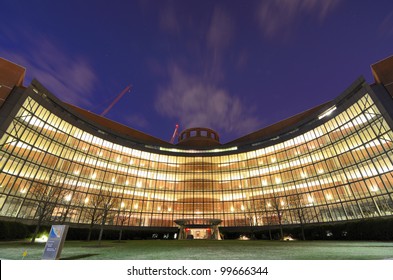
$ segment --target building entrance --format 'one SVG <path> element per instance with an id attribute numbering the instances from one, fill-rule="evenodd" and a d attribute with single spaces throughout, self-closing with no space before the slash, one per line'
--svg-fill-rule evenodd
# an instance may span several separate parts
<path id="1" fill-rule="evenodd" d="M 223 220 L 218 219 L 200 219 L 196 220 L 186 219 L 181 219 L 173 221 L 178 225 L 180 229 L 178 240 L 191 239 L 206 239 L 221 240 L 221 238 L 218 226 Z"/>
<path id="2" fill-rule="evenodd" d="M 211 229 L 209 228 L 185 228 L 186 238 L 187 239 L 211 239 Z"/>

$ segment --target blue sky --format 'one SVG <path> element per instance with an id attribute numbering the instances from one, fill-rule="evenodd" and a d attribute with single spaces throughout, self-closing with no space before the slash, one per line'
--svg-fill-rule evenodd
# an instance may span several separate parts
<path id="1" fill-rule="evenodd" d="M 101 113 L 128 84 L 133 84 L 131 93 L 125 95 L 106 117 L 167 141 L 171 138 L 175 126 L 178 122 L 181 129 L 197 126 L 209 127 L 216 130 L 224 143 L 335 98 L 362 74 L 368 82 L 373 82 L 369 65 L 393 54 L 393 1 L 307 0 L 255 1 L 251 0 L 193 1 L 161 1 L 157 0 L 139 1 L 114 0 L 110 1 L 75 0 L 61 1 L 38 0 L 34 1 L 2 0 L 0 12 L 0 56 L 27 67 L 26 86 L 34 77 L 61 99 L 96 113 Z"/>

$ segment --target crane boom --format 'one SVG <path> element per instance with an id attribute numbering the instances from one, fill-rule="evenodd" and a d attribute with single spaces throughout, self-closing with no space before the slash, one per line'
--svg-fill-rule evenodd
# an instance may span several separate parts
<path id="1" fill-rule="evenodd" d="M 113 101 L 100 115 L 101 116 L 105 116 L 112 108 L 124 95 L 126 93 L 130 91 L 132 87 L 132 85 L 128 85 Z"/>
<path id="2" fill-rule="evenodd" d="M 180 125 L 176 124 L 175 129 L 173 133 L 172 137 L 170 141 L 171 144 L 174 144 L 175 139 L 178 133 L 178 130 L 179 126 Z"/>

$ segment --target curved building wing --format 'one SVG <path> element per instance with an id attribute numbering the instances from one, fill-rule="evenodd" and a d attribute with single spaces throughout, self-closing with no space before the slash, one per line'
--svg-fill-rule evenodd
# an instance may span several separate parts
<path id="1" fill-rule="evenodd" d="M 115 227 L 177 227 L 174 221 L 185 220 L 197 225 L 201 221 L 221 220 L 223 227 L 286 225 L 324 223 L 393 215 L 393 148 L 392 117 L 393 99 L 383 81 L 378 81 L 378 73 L 374 74 L 378 83 L 369 85 L 360 77 L 343 93 L 332 101 L 271 127 L 255 132 L 226 144 L 219 144 L 216 132 L 197 128 L 198 138 L 213 137 L 209 145 L 198 145 L 196 137 L 188 146 L 183 136 L 181 145 L 174 145 L 126 127 L 60 101 L 37 81 L 33 81 L 27 88 L 15 83 L 3 95 L 0 112 L 0 218 L 37 222 L 63 222 L 78 226 L 100 224 L 104 218 L 105 225 Z"/>

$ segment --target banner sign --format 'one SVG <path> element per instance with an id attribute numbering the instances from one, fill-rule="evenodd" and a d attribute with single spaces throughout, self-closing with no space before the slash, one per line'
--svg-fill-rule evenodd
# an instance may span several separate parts
<path id="1" fill-rule="evenodd" d="M 69 225 L 52 225 L 49 235 L 48 240 L 46 244 L 42 258 L 43 259 L 48 260 L 52 260 L 59 259 L 61 254 L 62 249 L 64 244 L 68 229 Z"/>

